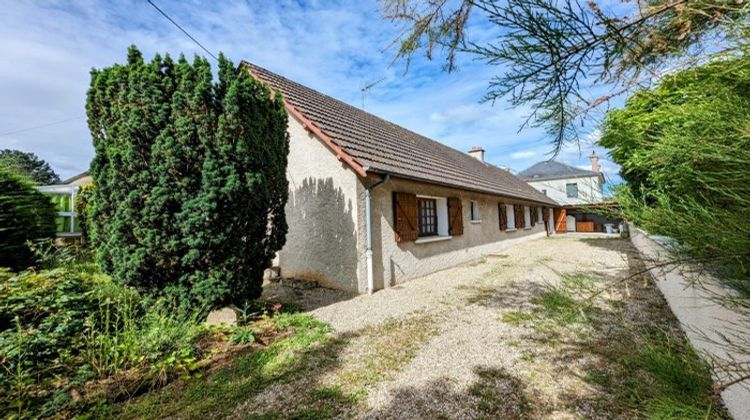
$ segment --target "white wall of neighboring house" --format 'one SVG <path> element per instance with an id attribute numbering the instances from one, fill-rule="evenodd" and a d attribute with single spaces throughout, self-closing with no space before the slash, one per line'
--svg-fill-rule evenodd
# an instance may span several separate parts
<path id="1" fill-rule="evenodd" d="M 533 181 L 528 181 L 529 184 L 539 191 L 546 192 L 547 196 L 563 205 L 571 205 L 595 203 L 603 201 L 602 187 L 599 176 L 589 176 L 587 177 L 581 177 L 545 180 Z M 567 196 L 567 184 L 577 184 L 578 188 L 578 198 L 571 198 Z"/>

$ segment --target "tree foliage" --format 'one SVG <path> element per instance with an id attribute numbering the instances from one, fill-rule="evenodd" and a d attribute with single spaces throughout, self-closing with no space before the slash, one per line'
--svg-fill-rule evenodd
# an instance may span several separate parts
<path id="1" fill-rule="evenodd" d="M 32 183 L 45 185 L 60 182 L 60 178 L 51 168 L 48 163 L 40 159 L 33 153 L 24 152 L 17 150 L 5 149 L 0 152 L 0 169 L 4 170 L 9 173 L 14 174 Z"/>
<path id="2" fill-rule="evenodd" d="M 397 58 L 409 59 L 416 53 L 424 51 L 429 59 L 441 50 L 445 55 L 446 70 L 455 70 L 457 53 L 467 53 L 499 68 L 499 74 L 491 80 L 485 100 L 493 101 L 507 95 L 513 105 L 530 105 L 534 110 L 526 123 L 544 126 L 554 138 L 557 152 L 564 141 L 577 138 L 576 122 L 615 96 L 644 84 L 648 85 L 667 69 L 689 67 L 718 55 L 744 51 L 748 38 L 748 17 L 750 6 L 749 1 L 705 0 L 636 0 L 618 4 L 590 1 L 583 3 L 577 0 L 382 0 L 384 18 L 403 24 L 403 31 L 395 41 L 398 46 Z M 470 28 L 470 16 L 476 16 L 476 27 Z M 610 87 L 602 91 L 602 82 Z"/>
<path id="3" fill-rule="evenodd" d="M 181 56 L 176 62 L 166 55 L 145 63 L 138 49 L 130 47 L 127 64 L 93 71 L 87 102 L 88 119 L 96 153 L 91 169 L 95 185 L 91 210 L 91 238 L 100 266 L 117 279 L 158 294 L 167 294 L 180 298 L 182 302 L 200 302 L 213 305 L 242 301 L 260 295 L 263 271 L 284 242 L 287 229 L 284 212 L 288 194 L 285 173 L 288 153 L 287 116 L 281 98 L 244 71 L 237 71 L 231 62 L 222 56 L 219 60 L 218 81 L 214 83 L 209 62 L 197 56 L 191 63 Z"/>
<path id="4" fill-rule="evenodd" d="M 75 198 L 75 206 L 74 210 L 75 212 L 76 222 L 80 231 L 84 244 L 87 245 L 89 241 L 89 227 L 91 224 L 90 217 L 91 219 L 91 212 L 92 200 L 95 188 L 93 182 L 80 187 Z"/>
<path id="5" fill-rule="evenodd" d="M 739 287 L 750 293 L 750 220 L 746 217 L 750 202 L 750 118 L 746 111 L 750 105 L 750 58 L 743 58 L 717 62 L 666 77 L 655 89 L 639 91 L 628 100 L 624 109 L 613 111 L 607 115 L 600 144 L 611 149 L 612 159 L 622 167 L 622 176 L 628 183 L 618 191 L 617 197 L 628 218 L 652 232 L 676 238 L 690 255 L 713 260 L 731 277 L 740 280 Z"/>
<path id="6" fill-rule="evenodd" d="M 37 191 L 26 181 L 16 176 L 0 170 L 0 267 L 5 267 L 14 270 L 21 270 L 34 265 L 38 260 L 28 243 L 55 237 L 55 220 L 56 212 L 54 206 L 48 197 Z"/>

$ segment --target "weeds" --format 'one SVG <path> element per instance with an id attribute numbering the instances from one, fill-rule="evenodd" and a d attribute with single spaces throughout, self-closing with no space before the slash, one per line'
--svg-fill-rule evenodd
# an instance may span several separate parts
<path id="1" fill-rule="evenodd" d="M 535 316 L 532 312 L 514 311 L 504 312 L 502 316 L 502 321 L 506 323 L 510 324 L 514 326 L 518 326 L 522 324 L 527 321 L 535 320 Z"/>

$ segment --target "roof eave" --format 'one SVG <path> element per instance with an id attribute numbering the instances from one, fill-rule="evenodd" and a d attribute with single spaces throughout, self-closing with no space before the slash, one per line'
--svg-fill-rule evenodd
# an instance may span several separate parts
<path id="1" fill-rule="evenodd" d="M 592 173 L 590 174 L 575 174 L 565 175 L 553 176 L 534 178 L 521 177 L 522 180 L 526 182 L 534 182 L 541 181 L 556 180 L 578 178 L 583 178 L 594 177 L 601 178 L 603 175 L 600 173 Z"/>
<path id="2" fill-rule="evenodd" d="M 388 174 L 393 177 L 435 185 L 453 188 L 461 190 L 486 194 L 509 199 L 534 203 L 548 206 L 557 207 L 561 206 L 560 204 L 550 199 L 546 201 L 539 200 L 526 197 L 522 197 L 499 193 L 479 188 L 470 188 L 460 185 L 445 182 L 441 182 L 409 175 L 405 175 L 394 172 L 367 167 L 366 171 L 371 174 L 383 175 Z"/>

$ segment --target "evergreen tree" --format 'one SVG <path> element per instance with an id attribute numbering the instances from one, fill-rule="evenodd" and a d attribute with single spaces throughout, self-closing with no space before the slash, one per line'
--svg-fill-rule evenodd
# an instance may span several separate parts
<path id="1" fill-rule="evenodd" d="M 17 150 L 5 149 L 0 152 L 0 169 L 20 177 L 34 184 L 51 184 L 60 182 L 60 178 L 51 168 L 48 163 L 38 157 L 33 153 L 24 152 Z"/>
<path id="2" fill-rule="evenodd" d="M 29 246 L 29 242 L 35 242 L 41 240 L 55 238 L 55 220 L 56 212 L 55 207 L 49 198 L 36 190 L 26 181 L 12 174 L 0 170 L 0 266 L 17 270 L 28 268 L 36 263 L 36 256 Z"/>
<path id="3" fill-rule="evenodd" d="M 219 58 L 219 80 L 214 84 L 210 65 L 205 58 L 196 57 L 191 64 L 182 56 L 175 62 L 168 55 L 145 62 L 137 48 L 130 47 L 127 64 L 93 71 L 87 102 L 87 112 L 96 154 L 90 169 L 96 185 L 91 206 L 91 240 L 102 268 L 124 282 L 160 294 L 168 294 L 182 301 L 215 305 L 240 302 L 260 295 L 263 271 L 283 244 L 287 228 L 283 212 L 289 190 L 285 174 L 288 154 L 287 117 L 281 97 L 243 71 L 238 71 L 222 54 Z"/>

